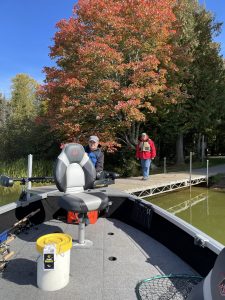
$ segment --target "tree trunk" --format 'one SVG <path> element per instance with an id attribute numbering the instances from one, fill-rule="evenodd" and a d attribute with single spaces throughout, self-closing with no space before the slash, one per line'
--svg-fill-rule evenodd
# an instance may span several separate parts
<path id="1" fill-rule="evenodd" d="M 138 142 L 138 138 L 140 133 L 140 127 L 141 123 L 138 123 L 134 122 L 131 126 L 126 132 L 122 133 L 118 139 L 118 140 L 123 142 L 123 143 L 129 147 L 133 148 L 131 149 L 136 149 L 136 146 Z"/>
<path id="2" fill-rule="evenodd" d="M 183 134 L 181 134 L 177 137 L 176 146 L 176 164 L 183 164 L 185 163 L 184 158 L 183 140 Z"/>

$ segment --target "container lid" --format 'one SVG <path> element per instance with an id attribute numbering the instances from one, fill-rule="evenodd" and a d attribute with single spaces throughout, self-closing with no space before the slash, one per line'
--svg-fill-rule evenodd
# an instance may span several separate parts
<path id="1" fill-rule="evenodd" d="M 55 244 L 57 254 L 63 253 L 67 251 L 72 248 L 72 238 L 70 235 L 61 233 L 54 233 L 52 234 L 48 234 L 41 237 L 37 239 L 36 244 L 36 248 L 38 252 L 43 253 L 43 252 L 45 245 L 54 244 Z"/>

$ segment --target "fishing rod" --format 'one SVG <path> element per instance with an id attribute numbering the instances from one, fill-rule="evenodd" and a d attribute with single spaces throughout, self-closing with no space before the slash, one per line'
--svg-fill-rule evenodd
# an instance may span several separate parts
<path id="1" fill-rule="evenodd" d="M 30 221 L 30 218 L 37 214 L 37 213 L 41 211 L 40 208 L 39 208 L 34 211 L 30 213 L 21 219 L 19 220 L 15 223 L 9 228 L 3 232 L 1 233 L 0 234 L 0 243 L 2 243 L 7 236 L 13 231 L 18 228 L 21 228 L 26 225 L 27 222 Z"/>
<path id="2" fill-rule="evenodd" d="M 54 177 L 50 176 L 31 177 L 30 177 L 12 178 L 5 175 L 1 175 L 0 178 L 0 185 L 4 187 L 12 187 L 15 181 L 16 182 L 20 182 L 21 185 L 24 185 L 29 182 L 54 182 Z"/>
<path id="3" fill-rule="evenodd" d="M 10 246 L 9 244 L 15 239 L 18 234 L 24 230 L 29 229 L 32 224 L 30 220 L 33 216 L 40 212 L 41 210 L 39 207 L 38 209 L 30 213 L 12 225 L 11 227 L 0 233 L 0 272 L 3 272 L 6 267 L 8 262 L 14 254 L 14 251 L 10 251 Z"/>

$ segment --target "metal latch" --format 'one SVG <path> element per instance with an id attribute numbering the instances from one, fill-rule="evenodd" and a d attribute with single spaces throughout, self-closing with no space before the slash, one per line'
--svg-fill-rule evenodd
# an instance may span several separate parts
<path id="1" fill-rule="evenodd" d="M 205 237 L 199 234 L 197 234 L 194 238 L 194 244 L 200 247 L 204 248 L 206 245 L 206 244 L 209 240 Z"/>

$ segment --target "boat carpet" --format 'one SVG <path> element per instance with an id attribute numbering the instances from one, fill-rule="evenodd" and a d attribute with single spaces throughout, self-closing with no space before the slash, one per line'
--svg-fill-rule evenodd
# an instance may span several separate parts
<path id="1" fill-rule="evenodd" d="M 135 287 L 140 280 L 157 275 L 170 274 L 196 274 L 194 270 L 169 250 L 158 242 L 142 232 L 120 221 L 113 219 L 99 218 L 96 224 L 87 226 L 85 236 L 89 240 L 93 241 L 94 245 L 91 249 L 71 249 L 70 278 L 68 285 L 61 290 L 50 292 L 43 291 L 37 287 L 37 259 L 39 255 L 36 249 L 36 242 L 37 238 L 49 233 L 62 232 L 69 234 L 76 240 L 78 236 L 78 225 L 67 224 L 58 220 L 52 220 L 31 228 L 28 232 L 21 233 L 11 244 L 10 250 L 15 251 L 15 256 L 10 260 L 5 270 L 1 275 L 0 283 L 1 299 L 14 300 L 36 299 L 55 300 L 67 299 L 86 300 L 130 300 L 137 299 L 135 291 Z M 113 256 L 116 260 L 108 260 Z"/>

